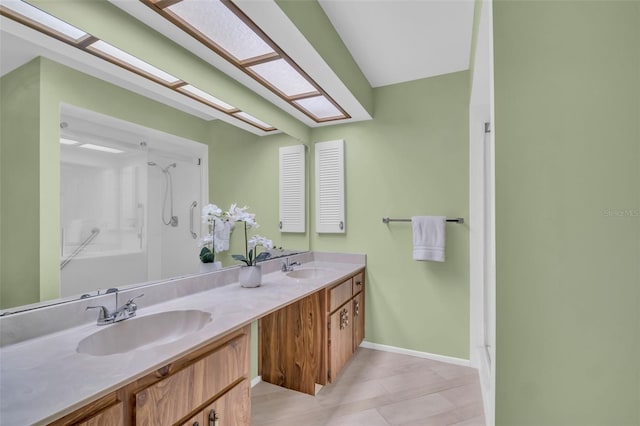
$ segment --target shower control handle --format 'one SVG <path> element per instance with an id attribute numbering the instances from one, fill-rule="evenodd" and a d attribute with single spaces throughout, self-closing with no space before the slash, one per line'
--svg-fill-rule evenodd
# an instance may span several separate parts
<path id="1" fill-rule="evenodd" d="M 197 234 L 194 231 L 194 226 L 193 213 L 198 204 L 197 201 L 193 201 L 190 207 L 190 212 L 189 216 L 190 220 L 190 233 L 192 238 L 195 239 L 197 238 Z"/>

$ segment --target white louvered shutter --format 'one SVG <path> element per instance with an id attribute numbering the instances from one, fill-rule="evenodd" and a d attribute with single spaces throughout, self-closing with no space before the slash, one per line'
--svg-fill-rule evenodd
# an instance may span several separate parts
<path id="1" fill-rule="evenodd" d="M 306 187 L 305 178 L 305 145 L 297 145 L 295 146 L 281 147 L 279 150 L 279 214 L 280 228 L 281 232 L 304 233 L 306 229 L 305 219 L 306 215 L 305 191 Z"/>
<path id="2" fill-rule="evenodd" d="M 344 140 L 315 143 L 315 171 L 316 215 L 316 233 L 345 233 L 346 229 L 345 214 L 345 190 L 344 167 Z"/>

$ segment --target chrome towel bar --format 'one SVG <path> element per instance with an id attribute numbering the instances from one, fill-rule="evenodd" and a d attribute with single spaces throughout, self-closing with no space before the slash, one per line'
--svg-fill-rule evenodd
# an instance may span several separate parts
<path id="1" fill-rule="evenodd" d="M 394 219 L 387 217 L 386 218 L 382 218 L 382 222 L 386 224 L 390 222 L 411 222 L 411 219 Z M 464 218 L 458 217 L 460 218 L 446 218 L 446 222 L 451 222 L 460 224 L 464 224 Z"/>

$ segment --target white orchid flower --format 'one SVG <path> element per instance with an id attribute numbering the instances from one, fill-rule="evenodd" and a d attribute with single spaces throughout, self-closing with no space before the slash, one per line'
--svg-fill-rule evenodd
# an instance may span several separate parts
<path id="1" fill-rule="evenodd" d="M 222 211 L 219 207 L 214 204 L 209 204 L 204 206 L 202 210 L 202 217 L 203 223 L 207 223 L 212 224 L 216 219 L 220 219 L 222 215 Z"/>
<path id="2" fill-rule="evenodd" d="M 224 242 L 219 240 L 216 240 L 214 243 L 214 247 L 215 253 L 219 253 L 225 251 L 224 244 Z"/>
<path id="3" fill-rule="evenodd" d="M 273 248 L 273 241 L 266 238 L 256 234 L 256 235 L 252 236 L 248 241 L 248 246 L 250 250 L 256 247 L 257 246 L 261 246 L 265 248 L 265 249 L 269 249 Z"/>

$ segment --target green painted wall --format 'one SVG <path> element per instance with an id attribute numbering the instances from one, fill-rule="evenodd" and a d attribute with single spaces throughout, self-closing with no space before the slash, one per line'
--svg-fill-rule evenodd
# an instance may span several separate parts
<path id="1" fill-rule="evenodd" d="M 40 201 L 38 197 L 40 183 L 38 169 L 40 158 L 39 144 L 40 96 L 40 60 L 36 59 L 4 76 L 0 80 L 0 203 L 0 253 L 0 309 L 20 305 L 28 304 L 39 300 L 39 270 L 40 254 L 38 240 L 40 229 Z"/>
<path id="2" fill-rule="evenodd" d="M 640 425 L 640 284 L 640 166 L 640 3 L 620 1 L 568 2 L 522 2 L 496 1 L 494 7 L 496 138 L 497 322 L 496 425 Z"/>
<path id="3" fill-rule="evenodd" d="M 443 263 L 412 261 L 411 225 L 407 223 L 382 224 L 381 217 L 409 218 L 414 215 L 442 215 L 468 218 L 468 116 L 469 80 L 468 71 L 374 89 L 375 120 L 313 129 L 312 136 L 314 142 L 345 138 L 347 234 L 317 234 L 312 230 L 311 244 L 312 250 L 367 253 L 366 340 L 387 345 L 467 359 L 469 355 L 469 234 L 467 225 L 447 224 L 447 261 Z"/>

